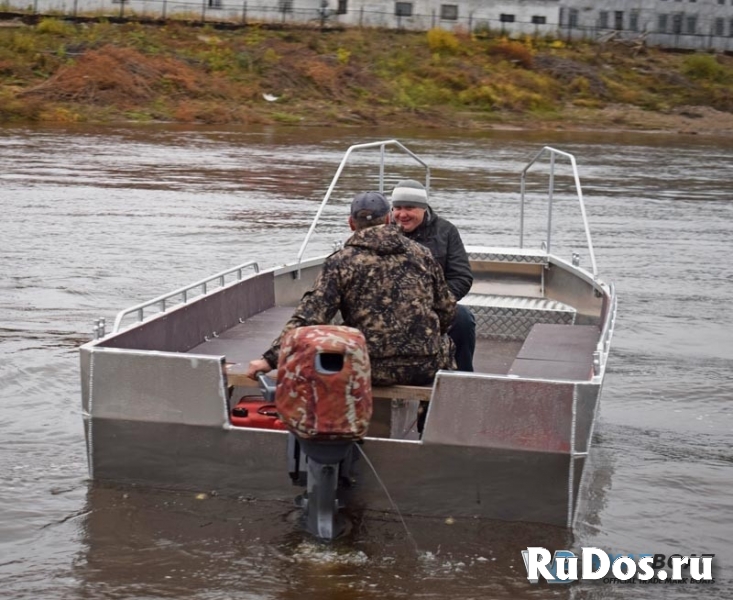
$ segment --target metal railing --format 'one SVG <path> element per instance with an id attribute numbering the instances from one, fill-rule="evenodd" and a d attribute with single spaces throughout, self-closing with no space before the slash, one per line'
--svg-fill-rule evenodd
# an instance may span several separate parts
<path id="1" fill-rule="evenodd" d="M 593 355 L 593 365 L 594 375 L 599 375 L 606 363 L 610 349 L 610 345 L 615 326 L 617 311 L 617 300 L 615 286 L 612 282 L 609 286 L 608 303 L 608 311 L 606 317 L 596 349 Z"/>
<path id="2" fill-rule="evenodd" d="M 137 318 L 135 322 L 140 322 L 145 319 L 144 310 L 155 305 L 160 309 L 151 316 L 157 316 L 181 305 L 187 303 L 189 299 L 202 296 L 243 279 L 243 270 L 252 267 L 255 273 L 259 273 L 259 267 L 257 261 L 249 261 L 206 278 L 184 287 L 121 311 L 117 314 L 113 327 L 112 334 L 117 333 L 124 318 L 128 315 L 136 313 Z M 236 273 L 236 278 L 227 283 L 226 276 Z M 216 287 L 210 289 L 210 284 L 216 282 Z M 168 302 L 177 297 L 178 301 L 174 302 Z M 199 293 L 192 294 L 195 290 Z"/>
<path id="3" fill-rule="evenodd" d="M 574 155 L 545 145 L 533 158 L 521 172 L 521 181 L 520 192 L 521 196 L 520 215 L 520 239 L 519 244 L 520 248 L 524 248 L 524 217 L 526 177 L 528 171 L 543 154 L 550 152 L 550 166 L 548 196 L 548 211 L 547 228 L 545 244 L 547 253 L 551 253 L 552 214 L 555 174 L 555 157 L 559 155 L 568 158 L 571 164 L 575 186 L 586 236 L 591 263 L 593 277 L 597 279 L 597 269 L 590 231 L 585 209 L 577 166 Z"/>
<path id="4" fill-rule="evenodd" d="M 300 265 L 307 246 L 319 220 L 324 208 L 328 202 L 346 164 L 353 151 L 379 147 L 380 151 L 379 178 L 379 192 L 384 193 L 384 182 L 385 150 L 387 146 L 394 146 L 405 153 L 419 163 L 426 170 L 425 183 L 426 190 L 429 194 L 430 184 L 430 169 L 426 163 L 396 139 L 353 145 L 347 149 L 347 151 L 341 161 L 334 177 L 329 186 L 303 242 L 297 256 L 297 264 Z M 299 276 L 299 269 L 293 272 L 295 277 Z"/>

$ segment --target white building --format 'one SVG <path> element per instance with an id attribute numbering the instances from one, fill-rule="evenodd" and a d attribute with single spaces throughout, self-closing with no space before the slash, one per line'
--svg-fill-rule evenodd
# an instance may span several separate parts
<path id="1" fill-rule="evenodd" d="M 450 30 L 479 31 L 484 30 L 503 31 L 510 35 L 545 35 L 553 37 L 579 39 L 603 39 L 611 36 L 623 39 L 645 39 L 646 43 L 670 48 L 713 49 L 720 51 L 733 51 L 733 0 L 606 0 L 602 2 L 587 0 L 504 0 L 493 2 L 482 0 L 33 0 L 32 10 L 39 14 L 100 15 L 119 17 L 184 18 L 209 21 L 330 24 L 422 30 L 438 27 Z M 8 9 L 29 10 L 28 0 L 4 0 Z"/>

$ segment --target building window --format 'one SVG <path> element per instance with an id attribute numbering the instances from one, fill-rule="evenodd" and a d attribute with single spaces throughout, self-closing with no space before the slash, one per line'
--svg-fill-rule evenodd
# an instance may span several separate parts
<path id="1" fill-rule="evenodd" d="M 666 33 L 668 25 L 668 15 L 664 14 L 660 14 L 658 17 L 657 31 L 661 33 Z"/>
<path id="2" fill-rule="evenodd" d="M 208 0 L 208 7 L 210 8 L 217 9 L 221 9 L 222 7 L 222 0 Z"/>
<path id="3" fill-rule="evenodd" d="M 697 16 L 693 15 L 686 18 L 686 34 L 695 34 L 696 30 Z"/>
<path id="4" fill-rule="evenodd" d="M 717 0 L 719 5 L 723 5 L 725 4 L 725 0 Z"/>
<path id="5" fill-rule="evenodd" d="M 608 16 L 609 16 L 607 11 L 600 11 L 599 14 L 599 27 L 602 29 L 607 29 L 608 27 Z"/>
<path id="6" fill-rule="evenodd" d="M 503 23 L 511 23 L 515 22 L 515 15 L 511 14 L 502 14 L 504 13 L 500 14 L 500 21 Z"/>
<path id="7" fill-rule="evenodd" d="M 569 11 L 569 15 L 568 24 L 570 28 L 577 28 L 578 26 L 578 16 L 579 14 L 578 9 L 570 9 Z"/>
<path id="8" fill-rule="evenodd" d="M 532 24 L 537 24 L 535 25 L 542 24 L 546 24 L 546 17 L 544 16 L 532 16 L 531 20 Z"/>
<path id="9" fill-rule="evenodd" d="M 441 19 L 446 20 L 458 20 L 458 5 L 454 4 L 442 4 L 441 7 Z"/>
<path id="10" fill-rule="evenodd" d="M 714 31 L 716 36 L 724 36 L 725 22 L 723 18 L 716 18 L 715 21 L 715 27 Z"/>
<path id="11" fill-rule="evenodd" d="M 636 32 L 639 30 L 638 22 L 639 16 L 639 11 L 631 11 L 629 21 L 629 30 Z"/>
<path id="12" fill-rule="evenodd" d="M 347 14 L 348 10 L 347 3 L 348 5 L 348 0 L 338 0 L 337 11 L 336 9 L 336 14 L 342 15 Z"/>
<path id="13" fill-rule="evenodd" d="M 278 0 L 278 8 L 279 12 L 284 13 L 289 13 L 293 12 L 293 0 Z"/>
<path id="14" fill-rule="evenodd" d="M 619 30 L 623 30 L 623 11 L 615 11 L 614 14 L 614 29 Z"/>
<path id="15" fill-rule="evenodd" d="M 413 12 L 413 6 L 412 2 L 396 2 L 395 7 L 395 15 L 399 17 L 408 17 L 412 16 Z"/>
<path id="16" fill-rule="evenodd" d="M 680 12 L 672 16 L 672 33 L 679 36 L 682 32 L 682 24 L 683 16 Z"/>

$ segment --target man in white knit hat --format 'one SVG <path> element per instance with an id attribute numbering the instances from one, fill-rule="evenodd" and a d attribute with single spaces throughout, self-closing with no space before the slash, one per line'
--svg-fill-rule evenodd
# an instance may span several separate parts
<path id="1" fill-rule="evenodd" d="M 393 219 L 405 236 L 427 247 L 442 267 L 446 281 L 457 302 L 469 292 L 473 282 L 473 277 L 467 253 L 457 228 L 450 222 L 434 213 L 428 202 L 428 193 L 424 186 L 417 181 L 408 179 L 398 183 L 391 195 Z M 473 371 L 473 356 L 475 348 L 475 319 L 469 308 L 458 304 L 456 315 L 449 333 L 456 347 L 456 360 L 458 371 Z"/>

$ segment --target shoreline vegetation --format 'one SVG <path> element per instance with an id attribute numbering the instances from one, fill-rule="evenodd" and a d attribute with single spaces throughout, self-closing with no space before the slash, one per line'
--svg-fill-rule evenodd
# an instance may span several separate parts
<path id="1" fill-rule="evenodd" d="M 733 57 L 719 54 L 670 52 L 612 40 L 600 44 L 531 37 L 511 39 L 492 31 L 465 33 L 434 29 L 424 32 L 369 29 L 267 28 L 251 24 L 242 29 L 220 29 L 172 21 L 165 23 L 77 21 L 42 16 L 29 25 L 18 19 L 0 21 L 0 124 L 153 122 L 219 124 L 276 124 L 310 126 L 411 126 L 466 129 L 626 130 L 725 136 L 733 136 Z"/>

